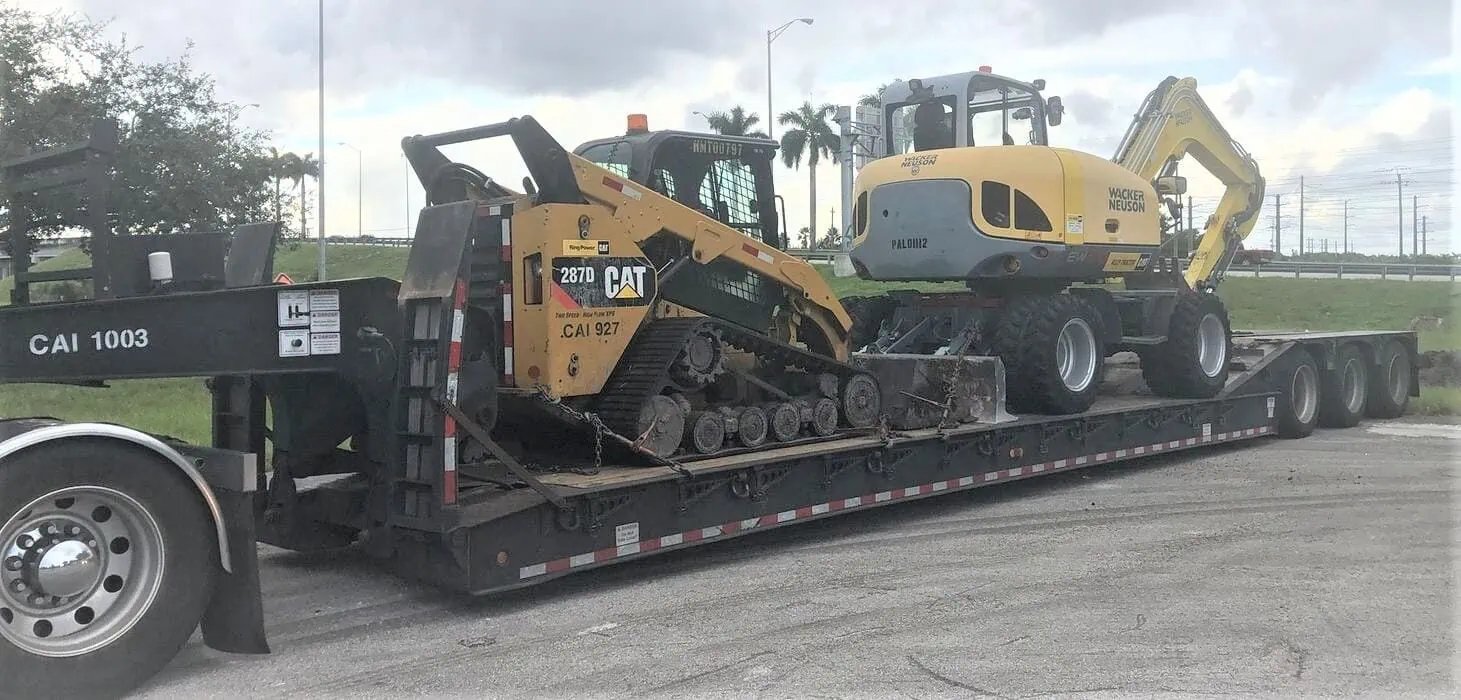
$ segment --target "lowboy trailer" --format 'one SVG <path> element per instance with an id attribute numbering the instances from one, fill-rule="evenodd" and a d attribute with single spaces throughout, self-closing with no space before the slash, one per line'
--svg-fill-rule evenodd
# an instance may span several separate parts
<path id="1" fill-rule="evenodd" d="M 202 377 L 211 391 L 212 443 L 205 447 L 115 424 L 75 423 L 41 417 L 0 421 L 0 695 L 72 697 L 125 694 L 164 667 L 200 626 L 206 645 L 232 653 L 268 653 L 255 542 L 301 551 L 358 546 L 401 575 L 476 596 L 526 586 L 600 566 L 864 509 L 1147 456 L 1273 437 L 1304 438 L 1321 422 L 1336 426 L 1399 416 L 1418 391 L 1416 335 L 1409 332 L 1235 333 L 1230 379 L 1216 398 L 1196 400 L 1162 399 L 1147 392 L 1136 367 L 1115 356 L 1094 408 L 1072 416 L 1008 416 L 1003 409 L 1003 373 L 996 360 L 981 421 L 906 430 L 876 427 L 678 459 L 652 457 L 572 405 L 512 377 L 501 377 L 499 412 L 523 416 L 516 434 L 488 433 L 458 401 L 470 357 L 462 357 L 468 308 L 502 308 L 496 354 L 513 352 L 512 299 L 528 282 L 510 275 L 511 205 L 458 201 L 424 208 L 402 281 L 373 278 L 277 285 L 272 268 L 278 225 L 246 225 L 230 233 L 105 238 L 94 262 L 95 299 L 27 304 L 28 285 L 59 279 L 55 273 L 21 274 L 17 304 L 0 309 L 0 382 L 97 386 L 119 379 Z M 535 415 L 544 432 L 580 429 L 595 448 L 589 456 L 554 448 L 558 434 L 525 435 Z"/>

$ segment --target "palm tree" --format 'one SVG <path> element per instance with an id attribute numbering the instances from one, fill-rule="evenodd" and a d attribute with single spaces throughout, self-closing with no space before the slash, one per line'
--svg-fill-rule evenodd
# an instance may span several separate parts
<path id="1" fill-rule="evenodd" d="M 306 205 L 306 178 L 319 176 L 319 164 L 311 152 L 302 156 L 289 152 L 278 157 L 278 172 L 282 178 L 289 179 L 295 183 L 299 191 L 300 221 L 301 238 L 307 238 Z"/>
<path id="2" fill-rule="evenodd" d="M 880 85 L 874 93 L 866 94 L 859 98 L 858 105 L 860 106 L 877 108 L 881 106 L 882 96 L 889 84 L 885 83 Z"/>
<path id="3" fill-rule="evenodd" d="M 812 237 L 808 247 L 815 248 L 816 214 L 816 167 L 824 155 L 837 163 L 840 140 L 837 134 L 833 132 L 826 119 L 836 113 L 836 105 L 824 104 L 816 108 L 808 101 L 795 110 L 782 113 L 777 120 L 781 125 L 790 127 L 781 138 L 782 159 L 787 167 L 798 168 L 804 156 L 809 164 L 810 192 L 809 231 Z"/>
<path id="4" fill-rule="evenodd" d="M 705 115 L 710 128 L 721 135 L 746 136 L 762 138 L 768 138 L 766 134 L 760 130 L 750 131 L 761 120 L 756 113 L 748 113 L 742 106 L 736 105 L 729 112 L 717 111 Z"/>

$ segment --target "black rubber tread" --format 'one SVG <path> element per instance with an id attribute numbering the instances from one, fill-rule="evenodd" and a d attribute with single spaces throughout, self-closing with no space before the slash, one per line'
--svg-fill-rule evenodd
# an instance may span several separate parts
<path id="1" fill-rule="evenodd" d="M 1140 351 L 1143 378 L 1155 395 L 1172 398 L 1210 398 L 1218 394 L 1225 385 L 1229 373 L 1227 365 L 1232 356 L 1231 328 L 1227 312 L 1220 298 L 1211 293 L 1184 292 L 1177 296 L 1168 327 L 1167 339 L 1163 344 Z M 1199 362 L 1198 330 L 1201 319 L 1212 312 L 1218 314 L 1224 329 L 1226 344 L 1224 368 L 1216 377 L 1208 377 L 1202 372 Z"/>
<path id="2" fill-rule="evenodd" d="M 1086 301 L 1067 294 L 1016 296 L 1007 300 L 996 324 L 994 334 L 994 354 L 1002 360 L 1006 369 L 1007 405 L 1010 412 L 1060 415 L 1077 413 L 1087 410 L 1094 402 L 1104 375 L 1104 348 L 1099 334 L 1100 320 L 1096 311 Z M 1092 329 L 1098 357 L 1095 378 L 1083 392 L 1072 392 L 1061 382 L 1055 360 L 1057 339 L 1061 330 L 1069 320 L 1076 317 L 1084 318 Z"/>
<path id="3" fill-rule="evenodd" d="M 1311 434 L 1317 425 L 1319 411 L 1315 410 L 1314 415 L 1306 422 L 1300 421 L 1294 410 L 1292 393 L 1295 376 L 1305 365 L 1314 371 L 1314 386 L 1316 391 L 1321 391 L 1318 365 L 1311 354 L 1302 348 L 1295 347 L 1287 353 L 1291 356 L 1281 370 L 1275 369 L 1279 388 L 1279 395 L 1275 397 L 1274 414 L 1277 421 L 1276 432 L 1280 437 L 1294 439 L 1304 438 Z"/>
<path id="4" fill-rule="evenodd" d="M 656 319 L 637 332 L 591 407 L 608 428 L 620 435 L 635 437 L 641 408 L 653 397 L 669 389 L 677 389 L 670 375 L 671 368 L 688 338 L 701 330 L 714 329 L 727 344 L 740 350 L 751 353 L 770 365 L 798 369 L 810 374 L 828 374 L 842 382 L 854 375 L 866 375 L 876 388 L 876 378 L 848 364 L 810 352 L 737 325 L 706 317 Z"/>
<path id="5" fill-rule="evenodd" d="M 1380 349 L 1377 355 L 1377 364 L 1369 371 L 1370 383 L 1365 410 L 1366 417 L 1385 419 L 1397 418 L 1404 414 L 1410 401 L 1411 365 L 1411 355 L 1405 346 L 1398 340 L 1391 340 Z M 1405 362 L 1401 376 L 1401 381 L 1405 382 L 1406 391 L 1402 392 L 1402 398 L 1398 403 L 1393 399 L 1389 383 L 1390 367 L 1392 362 Z"/>
<path id="6" fill-rule="evenodd" d="M 1335 369 L 1321 373 L 1321 387 L 1319 415 L 1319 425 L 1331 428 L 1345 428 L 1357 426 L 1364 414 L 1370 382 L 1370 366 L 1360 349 L 1353 344 L 1346 344 L 1339 349 L 1335 359 Z M 1362 395 L 1359 407 L 1351 412 L 1345 404 L 1343 397 L 1343 376 L 1346 366 L 1353 363 L 1359 368 Z"/>
<path id="7" fill-rule="evenodd" d="M 73 439 L 37 446 L 10 457 L 0 468 L 0 526 L 30 501 L 54 490 L 80 485 L 108 487 L 132 497 L 150 513 L 162 531 L 164 546 L 164 575 L 151 607 L 128 632 L 107 647 L 77 657 L 53 658 L 30 655 L 0 638 L 0 698 L 108 698 L 126 695 L 168 664 L 194 633 L 212 594 L 213 584 L 220 567 L 214 526 L 196 488 L 173 466 L 137 447 L 103 439 Z"/>
<path id="8" fill-rule="evenodd" d="M 882 324 L 896 309 L 898 305 L 897 301 L 888 295 L 843 297 L 839 301 L 853 321 L 849 336 L 849 345 L 855 351 L 864 347 L 879 337 Z"/>

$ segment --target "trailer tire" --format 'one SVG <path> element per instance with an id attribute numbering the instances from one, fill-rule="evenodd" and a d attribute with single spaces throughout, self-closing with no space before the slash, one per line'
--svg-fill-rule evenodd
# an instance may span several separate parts
<path id="1" fill-rule="evenodd" d="M 1348 428 L 1358 424 L 1364 413 L 1370 381 L 1368 361 L 1355 344 L 1346 344 L 1338 351 L 1334 370 L 1323 373 L 1319 419 L 1321 426 L 1333 428 Z"/>
<path id="2" fill-rule="evenodd" d="M 1140 353 L 1143 377 L 1151 390 L 1159 396 L 1175 398 L 1212 398 L 1225 386 L 1228 375 L 1228 363 L 1231 356 L 1231 333 L 1228 315 L 1221 301 L 1214 293 L 1179 293 L 1171 313 L 1166 341 Z"/>
<path id="3" fill-rule="evenodd" d="M 1371 418 L 1389 419 L 1400 417 L 1407 410 L 1412 387 L 1411 356 L 1406 347 L 1399 342 L 1392 340 L 1381 349 L 1377 357 L 1377 364 L 1370 373 L 1370 384 L 1364 413 Z"/>
<path id="4" fill-rule="evenodd" d="M 6 589 L 0 593 L 0 697 L 117 697 L 132 691 L 169 663 L 197 628 L 210 599 L 220 558 L 210 517 L 194 486 L 174 468 L 140 449 L 105 439 L 77 439 L 39 445 L 15 454 L 0 466 L 0 572 Z M 34 596 L 38 597 L 17 598 L 17 580 Z M 55 555 L 46 572 L 40 566 Z"/>
<path id="5" fill-rule="evenodd" d="M 1005 364 L 1008 408 L 1011 412 L 1061 415 L 1084 412 L 1093 404 L 1103 378 L 1105 353 L 1099 330 L 1101 326 L 1099 315 L 1087 301 L 1068 294 L 1019 296 L 1008 300 L 995 329 L 995 353 Z"/>
<path id="6" fill-rule="evenodd" d="M 1313 357 L 1300 346 L 1289 350 L 1293 358 L 1279 378 L 1280 393 L 1275 402 L 1276 433 L 1281 437 L 1295 439 L 1306 437 L 1313 432 L 1318 422 L 1320 399 L 1320 382 L 1318 366 Z"/>

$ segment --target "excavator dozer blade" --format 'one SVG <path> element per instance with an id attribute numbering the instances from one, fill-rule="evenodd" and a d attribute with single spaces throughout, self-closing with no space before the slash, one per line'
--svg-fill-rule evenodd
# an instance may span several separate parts
<path id="1" fill-rule="evenodd" d="M 938 356 L 907 354 L 875 354 L 855 353 L 850 356 L 849 363 L 873 375 L 881 387 L 881 404 L 892 428 L 904 430 L 969 423 L 1001 423 L 1015 420 L 1005 409 L 1005 371 L 1002 361 L 995 357 L 973 356 Z"/>

